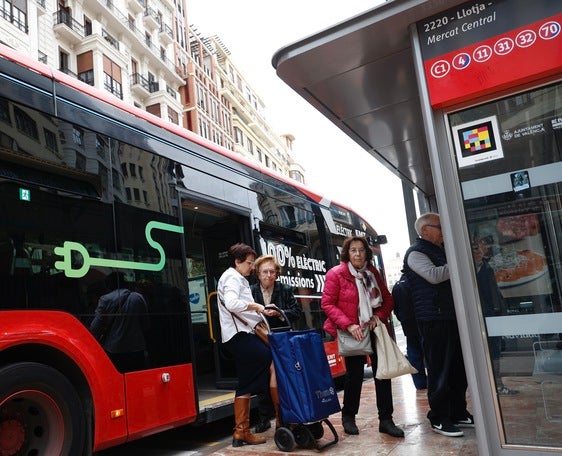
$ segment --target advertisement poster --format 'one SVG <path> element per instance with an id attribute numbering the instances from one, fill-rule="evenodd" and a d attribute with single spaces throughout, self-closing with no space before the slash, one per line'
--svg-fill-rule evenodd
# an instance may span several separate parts
<path id="1" fill-rule="evenodd" d="M 545 254 L 543 237 L 541 233 L 539 215 L 534 213 L 509 216 L 503 216 L 496 219 L 469 224 L 470 233 L 473 241 L 478 243 L 485 257 L 494 271 L 497 284 L 504 297 L 523 297 L 534 296 L 543 294 L 548 295 L 552 293 L 551 283 Z"/>
<path id="2" fill-rule="evenodd" d="M 189 290 L 189 299 L 193 323 L 207 323 L 207 314 L 206 299 L 207 293 L 206 289 L 205 276 L 200 276 L 202 277 L 190 278 L 188 282 Z"/>

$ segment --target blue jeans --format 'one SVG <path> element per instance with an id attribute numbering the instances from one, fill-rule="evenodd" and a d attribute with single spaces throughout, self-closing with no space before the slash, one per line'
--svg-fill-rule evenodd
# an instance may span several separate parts
<path id="1" fill-rule="evenodd" d="M 418 370 L 418 374 L 412 374 L 412 378 L 415 386 L 418 389 L 427 388 L 427 382 L 426 367 L 424 359 L 421 336 L 418 329 L 417 321 L 414 319 L 401 320 L 401 325 L 406 338 L 407 348 L 407 357 L 411 365 Z"/>

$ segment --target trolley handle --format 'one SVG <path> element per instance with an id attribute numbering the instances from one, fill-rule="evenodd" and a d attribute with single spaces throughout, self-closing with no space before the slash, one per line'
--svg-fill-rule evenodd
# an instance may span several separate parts
<path id="1" fill-rule="evenodd" d="M 268 317 L 262 314 L 260 314 L 263 320 L 267 326 L 270 333 L 275 332 L 281 332 L 293 330 L 292 325 L 285 312 L 281 309 L 273 304 L 271 304 L 264 307 L 264 309 L 269 310 L 275 310 L 280 313 L 285 322 L 285 326 L 271 328 L 270 323 L 269 325 Z"/>

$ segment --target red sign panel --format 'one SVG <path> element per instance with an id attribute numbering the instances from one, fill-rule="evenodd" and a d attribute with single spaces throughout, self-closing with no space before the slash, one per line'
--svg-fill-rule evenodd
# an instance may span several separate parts
<path id="1" fill-rule="evenodd" d="M 521 24 L 524 20 L 523 16 L 516 17 L 512 24 L 508 19 L 510 13 L 507 6 L 515 7 L 514 2 L 504 1 L 491 2 L 485 5 L 460 8 L 429 19 L 418 25 L 424 58 L 424 68 L 432 106 L 441 107 L 472 99 L 527 82 L 562 72 L 562 13 L 547 17 L 513 28 L 509 25 Z M 540 2 L 528 2 L 526 6 L 540 7 Z M 460 43 L 467 46 L 458 47 Z M 550 6 L 558 2 L 552 2 Z"/>

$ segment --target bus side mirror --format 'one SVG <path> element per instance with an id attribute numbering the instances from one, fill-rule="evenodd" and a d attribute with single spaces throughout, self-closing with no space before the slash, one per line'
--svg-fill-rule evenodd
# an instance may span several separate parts
<path id="1" fill-rule="evenodd" d="M 375 237 L 370 239 L 370 244 L 373 245 L 380 245 L 388 243 L 386 235 L 378 235 Z"/>

